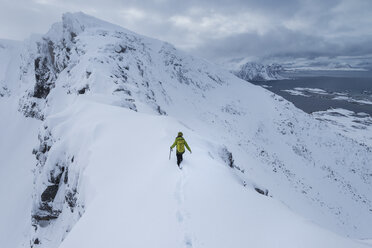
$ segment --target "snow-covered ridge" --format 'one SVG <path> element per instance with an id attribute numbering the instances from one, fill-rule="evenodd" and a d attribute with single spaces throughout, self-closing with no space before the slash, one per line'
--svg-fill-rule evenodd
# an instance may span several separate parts
<path id="1" fill-rule="evenodd" d="M 14 90 L 0 98 L 2 108 L 11 101 L 25 117 L 39 123 L 39 131 L 31 131 L 38 144 L 33 150 L 35 161 L 32 162 L 34 186 L 29 210 L 32 217 L 32 229 L 20 243 L 38 247 L 189 247 L 193 246 L 218 247 L 275 247 L 279 244 L 284 247 L 298 247 L 299 240 L 305 241 L 303 247 L 313 247 L 320 244 L 324 247 L 364 247 L 360 243 L 341 236 L 348 235 L 357 238 L 369 238 L 372 234 L 370 229 L 372 202 L 370 194 L 372 181 L 369 163 L 372 159 L 371 147 L 337 133 L 332 128 L 297 109 L 290 103 L 262 88 L 248 83 L 214 65 L 180 52 L 170 44 L 142 36 L 83 14 L 64 14 L 62 23 L 55 24 L 47 34 L 35 42 L 28 41 L 19 52 L 21 58 L 10 67 L 12 77 L 1 75 Z M 183 131 L 193 151 L 191 156 L 185 155 L 185 171 L 178 171 L 173 161 L 168 161 L 168 148 L 179 129 Z M 261 238 L 268 230 L 275 238 Z M 5 133 L 13 119 L 3 125 Z M 293 239 L 294 228 L 298 239 Z M 13 155 L 1 154 L 1 158 Z"/>
<path id="2" fill-rule="evenodd" d="M 244 80 L 249 81 L 260 81 L 275 80 L 286 79 L 280 73 L 284 71 L 284 69 L 280 64 L 265 65 L 257 63 L 251 62 L 249 62 L 244 64 L 239 68 L 239 70 L 233 72 L 235 75 Z"/>

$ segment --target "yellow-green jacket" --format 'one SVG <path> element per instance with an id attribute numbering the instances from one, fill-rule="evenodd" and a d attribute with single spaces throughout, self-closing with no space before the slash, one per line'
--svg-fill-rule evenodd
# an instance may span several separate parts
<path id="1" fill-rule="evenodd" d="M 185 151 L 185 145 L 187 149 L 191 152 L 191 150 L 186 141 L 182 136 L 177 136 L 179 137 L 176 137 L 175 141 L 171 147 L 171 148 L 175 148 L 173 147 L 177 146 L 177 153 L 184 153 Z"/>

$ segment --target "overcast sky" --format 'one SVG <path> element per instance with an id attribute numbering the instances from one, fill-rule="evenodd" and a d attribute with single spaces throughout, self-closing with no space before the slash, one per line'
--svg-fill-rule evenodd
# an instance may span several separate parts
<path id="1" fill-rule="evenodd" d="M 165 0 L 142 1 L 122 0 L 0 0 L 0 38 L 21 40 L 26 38 L 32 33 L 46 33 L 52 23 L 60 21 L 62 13 L 80 11 L 119 25 L 138 33 L 167 41 L 184 50 L 216 62 L 234 58 L 276 56 L 310 57 L 323 56 L 363 56 L 372 53 L 372 0 L 215 0 L 183 0 L 179 1 Z"/>

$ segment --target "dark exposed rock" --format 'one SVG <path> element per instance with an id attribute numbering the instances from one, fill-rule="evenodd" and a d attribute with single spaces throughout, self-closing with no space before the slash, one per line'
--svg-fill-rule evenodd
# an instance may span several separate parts
<path id="1" fill-rule="evenodd" d="M 53 41 L 47 37 L 42 38 L 37 44 L 38 53 L 34 60 L 35 84 L 33 88 L 25 98 L 20 101 L 19 109 L 26 117 L 30 117 L 42 120 L 44 120 L 43 110 L 45 106 L 47 97 L 55 86 L 56 81 L 59 73 L 63 71 L 68 65 L 71 57 L 74 50 L 72 46 L 74 43 L 74 35 L 72 32 L 70 38 L 64 38 L 59 41 Z"/>
<path id="2" fill-rule="evenodd" d="M 87 71 L 86 72 L 86 78 L 88 79 L 92 73 L 93 72 Z"/>
<path id="3" fill-rule="evenodd" d="M 9 96 L 10 96 L 10 90 L 5 86 L 1 87 L 0 88 L 0 97 Z"/>
<path id="4" fill-rule="evenodd" d="M 36 228 L 40 221 L 48 221 L 52 220 L 57 219 L 59 215 L 61 212 L 61 210 L 55 210 L 50 204 L 50 202 L 42 202 L 38 208 L 37 211 L 34 211 L 32 216 L 33 222 L 33 224 Z"/>
<path id="5" fill-rule="evenodd" d="M 221 157 L 226 164 L 231 168 L 234 168 L 235 166 L 233 156 L 231 152 L 225 147 L 223 147 L 220 153 Z"/>
<path id="6" fill-rule="evenodd" d="M 160 115 L 167 115 L 167 113 L 163 110 L 162 110 L 160 106 L 157 106 L 157 110 Z"/>
<path id="7" fill-rule="evenodd" d="M 77 36 L 77 34 L 73 32 L 70 32 L 70 38 L 73 43 L 77 42 L 75 40 L 75 39 Z"/>
<path id="8" fill-rule="evenodd" d="M 58 191 L 59 187 L 59 186 L 55 184 L 47 187 L 44 191 L 41 196 L 41 200 L 44 202 L 49 202 L 53 201 Z"/>
<path id="9" fill-rule="evenodd" d="M 29 117 L 41 120 L 44 120 L 44 115 L 41 109 L 42 109 L 37 98 L 32 98 L 32 94 L 30 99 L 28 99 L 25 97 L 21 98 L 19 104 L 19 110 L 23 113 L 25 117 Z"/>
<path id="10" fill-rule="evenodd" d="M 32 218 L 38 222 L 43 221 L 49 221 L 57 219 L 60 213 L 61 213 L 60 211 L 56 211 L 56 212 L 49 214 L 44 214 L 46 215 L 41 214 L 33 215 Z"/>
<path id="11" fill-rule="evenodd" d="M 51 204 L 50 204 L 47 202 L 41 202 L 40 206 L 39 204 L 38 210 L 42 211 L 43 212 L 47 212 L 51 213 L 53 212 L 53 208 L 52 208 Z"/>
<path id="12" fill-rule="evenodd" d="M 131 91 L 128 90 L 123 88 L 117 88 L 119 89 L 115 89 L 114 92 L 122 92 L 128 95 L 129 96 L 133 95 L 132 94 Z"/>
<path id="13" fill-rule="evenodd" d="M 254 188 L 256 191 L 257 192 L 260 194 L 267 196 L 268 195 L 268 191 L 269 190 L 265 189 L 264 190 L 257 187 Z"/>
<path id="14" fill-rule="evenodd" d="M 51 89 L 54 88 L 54 84 L 55 76 L 53 72 L 54 70 L 51 68 L 48 57 L 37 57 L 34 62 L 36 83 L 34 89 L 33 97 L 45 99 L 48 95 L 49 94 Z"/>
<path id="15" fill-rule="evenodd" d="M 85 86 L 79 90 L 78 89 L 78 94 L 85 94 L 86 91 L 89 90 L 89 85 L 87 85 Z"/>
<path id="16" fill-rule="evenodd" d="M 64 183 L 67 184 L 68 182 L 68 169 L 67 167 L 65 172 L 64 179 Z"/>
<path id="17" fill-rule="evenodd" d="M 51 146 L 45 143 L 44 143 L 42 144 L 41 144 L 40 148 L 42 149 L 38 150 L 42 153 L 45 153 L 49 151 L 51 147 Z"/>
<path id="18" fill-rule="evenodd" d="M 43 166 L 45 163 L 46 159 L 46 155 L 49 151 L 51 148 L 52 143 L 51 134 L 47 129 L 46 131 L 46 127 L 44 127 L 46 132 L 44 136 L 39 135 L 38 139 L 39 139 L 40 144 L 38 149 L 34 149 L 33 152 L 33 153 L 36 157 L 39 166 Z"/>
<path id="19" fill-rule="evenodd" d="M 76 197 L 76 192 L 77 194 L 76 190 L 72 190 L 74 191 L 68 191 L 66 195 L 65 194 L 65 199 L 72 212 L 73 212 L 75 207 L 76 207 L 77 198 Z"/>
<path id="20" fill-rule="evenodd" d="M 143 70 L 141 65 L 138 61 L 137 66 L 139 73 L 141 76 L 142 78 L 144 75 L 144 70 Z"/>

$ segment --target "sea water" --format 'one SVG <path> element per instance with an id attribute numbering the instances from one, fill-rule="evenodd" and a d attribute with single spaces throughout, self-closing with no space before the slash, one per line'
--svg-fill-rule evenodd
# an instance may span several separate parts
<path id="1" fill-rule="evenodd" d="M 287 72 L 283 75 L 290 79 L 260 82 L 253 82 L 254 84 L 259 85 L 281 96 L 290 101 L 296 106 L 306 112 L 310 113 L 332 109 L 340 108 L 352 111 L 356 113 L 366 113 L 372 116 L 372 71 L 299 71 L 295 72 Z"/>

